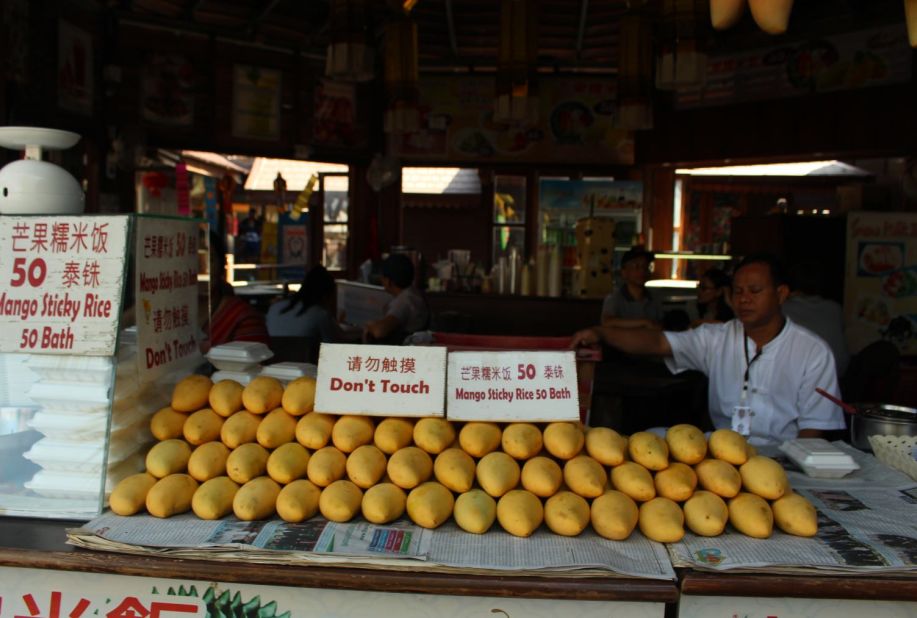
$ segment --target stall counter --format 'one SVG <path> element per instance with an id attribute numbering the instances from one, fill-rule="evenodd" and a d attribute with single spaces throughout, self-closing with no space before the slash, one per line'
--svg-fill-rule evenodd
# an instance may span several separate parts
<path id="1" fill-rule="evenodd" d="M 134 598 L 152 617 L 151 603 L 164 602 L 159 596 L 171 590 L 198 593 L 187 598 L 191 605 L 212 587 L 218 596 L 227 591 L 247 602 L 257 597 L 262 605 L 275 601 L 277 617 L 289 611 L 289 618 L 305 615 L 385 616 L 504 615 L 547 616 L 568 615 L 583 616 L 662 617 L 678 598 L 675 582 L 615 577 L 542 577 L 428 573 L 421 564 L 417 570 L 397 571 L 325 566 L 292 566 L 182 559 L 81 550 L 65 544 L 66 529 L 79 523 L 9 518 L 0 523 L 0 618 L 33 614 L 26 597 L 47 616 L 46 605 L 58 594 L 58 609 L 69 616 L 86 599 L 85 616 L 94 615 L 89 606 L 108 618 L 127 618 L 130 614 L 117 609 Z M 206 616 L 207 612 L 189 606 L 184 611 L 173 607 L 171 611 Z"/>

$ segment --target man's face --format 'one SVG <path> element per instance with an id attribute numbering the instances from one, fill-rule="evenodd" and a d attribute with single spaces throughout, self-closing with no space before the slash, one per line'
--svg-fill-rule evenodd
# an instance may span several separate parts
<path id="1" fill-rule="evenodd" d="M 650 273 L 649 268 L 649 260 L 645 257 L 637 257 L 629 261 L 621 267 L 621 275 L 625 283 L 638 286 L 643 286 L 649 278 Z"/>
<path id="2" fill-rule="evenodd" d="M 775 286 L 769 267 L 762 263 L 751 263 L 738 270 L 734 277 L 732 302 L 736 315 L 746 328 L 764 326 L 781 313 L 781 306 L 789 293 L 786 285 Z"/>

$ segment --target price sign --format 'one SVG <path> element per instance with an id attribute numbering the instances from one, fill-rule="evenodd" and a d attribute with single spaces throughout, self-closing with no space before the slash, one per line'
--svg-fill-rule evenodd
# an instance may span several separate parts
<path id="1" fill-rule="evenodd" d="M 579 421 L 579 411 L 575 355 L 573 351 L 519 352 L 454 352 L 449 355 L 447 383 L 447 416 L 450 420 L 527 421 Z"/>
<path id="2" fill-rule="evenodd" d="M 169 372 L 200 360 L 200 353 L 197 338 L 198 290 L 198 256 L 197 249 L 199 220 L 138 216 L 136 223 L 135 258 L 136 313 L 138 348 L 138 370 L 143 381 L 150 381 Z"/>
<path id="3" fill-rule="evenodd" d="M 0 352 L 105 356 L 114 354 L 120 315 L 129 217 L 121 216 L 0 216 Z"/>
<path id="4" fill-rule="evenodd" d="M 339 344 L 322 344 L 319 357 L 315 404 L 315 411 L 330 413 L 360 414 L 378 416 L 443 416 L 444 406 L 446 351 L 443 347 L 378 346 Z"/>

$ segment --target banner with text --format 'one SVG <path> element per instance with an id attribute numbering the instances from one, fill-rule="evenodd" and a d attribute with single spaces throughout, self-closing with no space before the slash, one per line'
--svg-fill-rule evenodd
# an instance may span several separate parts
<path id="1" fill-rule="evenodd" d="M 108 356 L 115 353 L 122 298 L 129 216 L 54 216 L 0 216 L 0 352 Z"/>
<path id="2" fill-rule="evenodd" d="M 446 347 L 376 346 L 341 344 L 322 344 L 319 356 L 315 403 L 315 410 L 319 412 L 357 414 L 377 416 L 444 416 L 444 406 Z"/>
<path id="3" fill-rule="evenodd" d="M 197 338 L 198 294 L 198 256 L 197 252 L 199 220 L 138 216 L 136 221 L 135 256 L 136 303 L 135 307 L 138 344 L 138 370 L 142 381 L 151 381 L 162 375 L 201 359 Z"/>
<path id="4" fill-rule="evenodd" d="M 515 352 L 477 352 L 465 351 L 449 353 L 447 384 L 447 415 L 450 420 L 527 421 L 579 421 L 579 410 L 575 353 L 571 351 Z"/>

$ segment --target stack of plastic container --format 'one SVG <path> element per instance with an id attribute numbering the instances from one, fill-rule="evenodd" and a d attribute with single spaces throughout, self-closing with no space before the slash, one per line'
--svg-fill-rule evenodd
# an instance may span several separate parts
<path id="1" fill-rule="evenodd" d="M 261 363 L 273 356 L 273 352 L 265 344 L 256 342 L 232 342 L 211 348 L 206 357 L 218 370 L 212 376 L 213 383 L 223 380 L 233 380 L 243 385 L 247 385 L 253 378 L 258 376 L 262 370 Z"/>
<path id="2" fill-rule="evenodd" d="M 313 378 L 317 378 L 317 365 L 309 363 L 283 362 L 264 366 L 260 375 L 273 377 L 278 380 L 285 386 L 290 382 L 298 378 L 306 376 Z"/>

